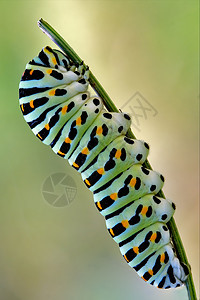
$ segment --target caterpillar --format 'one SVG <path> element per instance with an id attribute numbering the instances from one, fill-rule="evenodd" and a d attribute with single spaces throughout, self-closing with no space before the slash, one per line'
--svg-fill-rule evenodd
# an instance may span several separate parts
<path id="1" fill-rule="evenodd" d="M 45 144 L 49 145 L 56 154 L 68 160 L 70 165 L 80 173 L 85 184 L 93 193 L 95 205 L 99 211 L 104 217 L 109 234 L 118 245 L 123 257 L 130 267 L 134 268 L 140 277 L 147 282 L 156 287 L 165 289 L 178 287 L 183 285 L 189 272 L 187 266 L 178 259 L 172 243 L 167 223 L 173 215 L 175 210 L 175 205 L 172 201 L 156 196 L 162 188 L 164 183 L 164 177 L 158 172 L 145 168 L 143 164 L 147 158 L 149 150 L 148 144 L 143 141 L 129 138 L 125 135 L 131 124 L 131 119 L 129 115 L 123 112 L 111 113 L 104 108 L 102 99 L 98 95 L 91 96 L 89 89 L 89 68 L 83 69 L 83 63 L 75 64 L 64 54 L 58 50 L 54 50 L 47 46 L 40 51 L 39 55 L 34 58 L 27 64 L 19 85 L 19 100 L 22 113 L 26 121 L 35 135 Z"/>

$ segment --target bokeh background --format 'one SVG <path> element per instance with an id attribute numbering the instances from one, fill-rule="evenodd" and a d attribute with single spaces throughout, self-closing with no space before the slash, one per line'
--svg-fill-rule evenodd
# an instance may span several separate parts
<path id="1" fill-rule="evenodd" d="M 34 137 L 24 120 L 18 105 L 18 85 L 26 63 L 39 53 L 41 48 L 48 45 L 55 47 L 52 41 L 37 28 L 37 20 L 42 17 L 57 29 L 60 33 L 85 61 L 104 87 L 118 107 L 122 107 L 136 92 L 140 93 L 157 112 L 155 116 L 149 112 L 146 118 L 140 117 L 139 129 L 133 128 L 136 136 L 148 142 L 151 147 L 149 159 L 154 169 L 162 173 L 165 177 L 164 193 L 177 204 L 175 219 L 192 268 L 196 289 L 199 285 L 198 214 L 199 210 L 198 201 L 198 102 L 199 98 L 198 81 L 198 1 L 180 0 L 150 1 L 43 1 L 8 1 L 0 0 L 0 47 L 1 67 L 0 74 L 1 96 L 0 122 L 1 130 L 1 167 L 0 178 L 1 190 L 0 213 L 0 287 L 1 299 L 14 300 L 93 299 L 97 300 L 106 299 L 174 299 L 187 299 L 186 288 L 163 291 L 146 284 L 124 261 L 117 246 L 110 237 L 105 227 L 104 220 L 94 206 L 92 195 L 82 182 L 79 174 L 64 161 Z M 60 172 L 70 176 L 76 185 L 77 191 L 74 200 L 67 206 L 58 208 L 49 204 L 42 195 L 42 186 L 48 176 Z"/>

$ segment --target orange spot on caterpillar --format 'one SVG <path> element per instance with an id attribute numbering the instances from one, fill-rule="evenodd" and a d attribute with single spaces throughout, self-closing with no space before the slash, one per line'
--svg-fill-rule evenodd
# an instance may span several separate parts
<path id="1" fill-rule="evenodd" d="M 57 63 L 56 59 L 55 58 L 54 56 L 52 59 L 53 64 L 56 65 Z"/>
<path id="2" fill-rule="evenodd" d="M 130 227 L 129 226 L 129 224 L 128 220 L 124 220 L 121 222 L 123 227 L 126 228 Z"/>
<path id="3" fill-rule="evenodd" d="M 49 91 L 49 96 L 54 96 L 55 95 L 55 91 L 57 90 L 54 89 Z"/>
<path id="4" fill-rule="evenodd" d="M 142 276 L 141 278 L 145 281 L 148 281 Z"/>
<path id="5" fill-rule="evenodd" d="M 75 168 L 79 168 L 79 165 L 74 162 L 73 161 L 73 165 Z"/>
<path id="6" fill-rule="evenodd" d="M 102 134 L 103 130 L 101 126 L 97 128 L 96 133 L 98 135 Z"/>
<path id="7" fill-rule="evenodd" d="M 153 270 L 151 269 L 149 269 L 148 272 L 152 277 L 153 275 Z"/>
<path id="8" fill-rule="evenodd" d="M 165 257 L 165 253 L 162 253 L 160 258 L 160 262 L 163 263 L 164 263 Z"/>
<path id="9" fill-rule="evenodd" d="M 125 260 L 128 262 L 129 262 L 128 257 L 127 259 L 126 255 L 124 255 Z"/>
<path id="10" fill-rule="evenodd" d="M 61 112 L 63 115 L 67 112 L 68 106 L 66 105 L 62 108 Z"/>
<path id="11" fill-rule="evenodd" d="M 34 100 L 31 100 L 29 104 L 31 108 L 34 108 Z"/>
<path id="12" fill-rule="evenodd" d="M 50 53 L 48 49 L 45 47 L 43 51 L 47 53 Z"/>
<path id="13" fill-rule="evenodd" d="M 71 143 L 71 139 L 68 137 L 66 138 L 65 139 L 65 143 Z"/>
<path id="14" fill-rule="evenodd" d="M 116 200 L 117 198 L 117 193 L 114 193 L 110 195 L 110 197 L 112 200 Z"/>
<path id="15" fill-rule="evenodd" d="M 136 245 L 134 248 L 133 246 L 133 250 L 137 255 L 139 253 L 139 249 Z"/>
<path id="16" fill-rule="evenodd" d="M 65 156 L 65 153 L 64 153 L 59 150 L 57 153 L 58 154 Z"/>
<path id="17" fill-rule="evenodd" d="M 153 233 L 150 238 L 151 243 L 152 242 L 155 242 L 155 240 L 157 236 L 157 234 L 155 233 Z"/>
<path id="18" fill-rule="evenodd" d="M 35 70 L 30 70 L 30 75 L 32 75 L 34 71 Z"/>
<path id="19" fill-rule="evenodd" d="M 52 69 L 48 69 L 46 72 L 49 74 L 53 73 L 52 72 Z"/>
<path id="20" fill-rule="evenodd" d="M 24 112 L 24 107 L 22 103 L 21 108 L 22 112 Z"/>
<path id="21" fill-rule="evenodd" d="M 121 150 L 119 149 L 116 151 L 115 158 L 119 159 L 121 156 Z"/>
<path id="22" fill-rule="evenodd" d="M 47 124 L 43 127 L 47 130 L 51 129 L 50 128 L 49 124 Z"/>
<path id="23" fill-rule="evenodd" d="M 38 137 L 42 140 L 44 139 L 39 135 L 41 134 L 37 134 L 37 138 Z"/>
<path id="24" fill-rule="evenodd" d="M 130 181 L 129 185 L 132 187 L 134 187 L 136 183 L 136 178 L 132 178 Z"/>
<path id="25" fill-rule="evenodd" d="M 91 186 L 91 185 L 88 179 L 85 179 L 85 183 L 89 186 Z"/>
<path id="26" fill-rule="evenodd" d="M 79 126 L 81 125 L 81 117 L 78 117 L 76 121 L 76 125 Z"/>
<path id="27" fill-rule="evenodd" d="M 101 210 L 102 210 L 102 207 L 99 201 L 96 203 L 98 208 Z"/>
<path id="28" fill-rule="evenodd" d="M 80 152 L 83 154 L 88 155 L 89 153 L 89 151 L 87 147 L 86 147 Z"/>
<path id="29" fill-rule="evenodd" d="M 110 228 L 109 231 L 113 237 L 115 235 L 112 228 Z"/>
<path id="30" fill-rule="evenodd" d="M 96 171 L 101 175 L 104 173 L 104 168 L 100 168 Z"/>
<path id="31" fill-rule="evenodd" d="M 141 215 L 144 215 L 142 216 L 146 215 L 147 210 L 148 212 L 148 207 L 146 206 L 144 206 L 141 211 Z"/>

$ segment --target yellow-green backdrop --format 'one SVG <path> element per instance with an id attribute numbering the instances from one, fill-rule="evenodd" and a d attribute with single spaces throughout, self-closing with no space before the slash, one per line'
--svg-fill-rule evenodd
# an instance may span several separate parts
<path id="1" fill-rule="evenodd" d="M 166 196 L 174 201 L 177 207 L 175 217 L 192 269 L 196 286 L 198 286 L 199 257 L 198 252 L 198 104 L 199 97 L 198 86 L 198 1 L 171 0 L 155 1 L 148 0 L 134 1 L 19 1 L 0 0 L 0 65 L 1 104 L 0 115 L 1 137 L 1 168 L 0 177 L 1 189 L 0 212 L 0 289 L 1 299 L 8 300 L 58 300 L 145 299 L 187 299 L 186 288 L 163 291 L 148 285 L 125 263 L 116 244 L 111 239 L 105 227 L 104 220 L 94 206 L 92 196 L 82 182 L 78 173 L 69 166 L 67 162 L 55 154 L 34 137 L 24 120 L 18 105 L 18 85 L 26 63 L 46 45 L 55 46 L 52 41 L 37 28 L 37 20 L 41 17 L 51 23 L 86 62 L 119 108 L 125 105 L 127 110 L 131 107 L 124 104 L 133 97 L 132 108 L 140 101 L 146 101 L 148 107 L 147 116 L 139 117 L 140 125 L 133 129 L 137 137 L 146 140 L 151 146 L 149 159 L 154 169 L 162 173 L 166 179 L 164 189 Z M 68 206 L 56 207 L 47 203 L 42 194 L 43 183 L 53 173 L 64 173 L 74 180 L 77 190 L 74 200 Z"/>

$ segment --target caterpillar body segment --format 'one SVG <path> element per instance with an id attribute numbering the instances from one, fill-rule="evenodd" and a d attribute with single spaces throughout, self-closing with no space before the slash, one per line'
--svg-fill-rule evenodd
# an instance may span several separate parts
<path id="1" fill-rule="evenodd" d="M 114 113 L 107 112 L 103 106 L 101 98 L 96 95 L 92 96 L 88 90 L 89 84 L 88 80 L 89 74 L 88 68 L 85 72 L 82 64 L 74 64 L 60 51 L 54 50 L 47 46 L 33 59 L 27 64 L 19 85 L 19 100 L 21 110 L 26 121 L 36 136 L 44 143 L 50 146 L 55 153 L 64 158 L 80 173 L 85 184 L 93 193 L 96 207 L 105 218 L 107 228 L 109 233 L 117 244 L 124 259 L 139 275 L 145 281 L 159 288 L 173 288 L 183 285 L 188 275 L 188 268 L 178 259 L 172 244 L 167 224 L 175 210 L 175 204 L 169 200 L 158 197 L 157 193 L 162 189 L 164 182 L 164 177 L 159 173 L 148 169 L 142 166 L 148 155 L 149 147 L 146 142 L 128 138 L 126 134 L 131 124 L 130 116 L 124 112 Z"/>
<path id="2" fill-rule="evenodd" d="M 155 223 L 160 222 L 168 222 L 174 213 L 174 208 L 169 200 L 160 198 L 152 194 L 148 194 L 135 201 L 131 201 L 127 206 L 123 206 L 120 210 L 116 210 L 115 214 L 106 215 L 106 225 L 110 234 L 117 243 L 120 243 L 121 241 L 126 239 L 145 228 Z"/>
<path id="3" fill-rule="evenodd" d="M 101 101 L 96 97 L 90 97 L 84 104 L 76 113 L 76 114 L 71 117 L 69 121 L 65 123 L 63 127 L 61 127 L 56 137 L 51 144 L 52 150 L 60 156 L 68 159 L 74 150 L 80 142 L 80 140 L 83 135 L 94 121 L 95 118 L 99 115 L 101 111 L 103 106 Z M 75 167 L 75 161 L 71 164 Z"/>
<path id="4" fill-rule="evenodd" d="M 145 195 L 153 193 L 156 195 L 163 185 L 163 181 L 159 173 L 145 169 L 142 165 L 138 164 L 132 166 L 124 172 L 119 173 L 116 177 L 106 184 L 93 192 L 94 194 L 94 200 L 97 207 L 103 216 L 110 214 L 126 205 L 132 201 L 136 200 Z"/>
<path id="5" fill-rule="evenodd" d="M 93 191 L 103 185 L 116 176 L 121 172 L 124 171 L 134 164 L 141 163 L 141 164 L 146 160 L 148 153 L 149 146 L 145 142 L 137 140 L 132 140 L 123 135 L 116 138 L 96 156 L 92 163 L 83 170 L 81 174 L 82 178 L 84 182 L 91 191 Z"/>
<path id="6" fill-rule="evenodd" d="M 102 111 L 92 124 L 84 134 L 80 140 L 79 144 L 69 159 L 69 163 L 81 172 L 98 154 L 103 149 L 117 137 L 121 134 L 125 134 L 130 126 L 130 118 L 128 115 L 120 113 L 121 114 L 115 113 L 109 113 L 104 110 Z"/>

